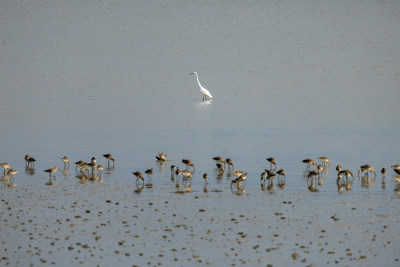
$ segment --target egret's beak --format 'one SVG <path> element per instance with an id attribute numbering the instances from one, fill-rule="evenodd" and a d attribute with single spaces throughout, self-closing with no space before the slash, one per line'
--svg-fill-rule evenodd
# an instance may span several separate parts
<path id="1" fill-rule="evenodd" d="M 194 73 L 195 72 L 191 72 L 190 75 L 193 75 Z"/>

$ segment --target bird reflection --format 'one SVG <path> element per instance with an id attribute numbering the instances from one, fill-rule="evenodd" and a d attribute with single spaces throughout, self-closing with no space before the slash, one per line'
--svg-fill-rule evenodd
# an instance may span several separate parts
<path id="1" fill-rule="evenodd" d="M 400 183 L 396 183 L 394 189 L 394 195 L 396 198 L 400 198 Z"/>
<path id="2" fill-rule="evenodd" d="M 368 176 L 368 174 L 366 174 L 362 176 L 359 176 L 359 179 L 361 183 L 361 187 L 366 188 L 370 188 L 374 186 L 376 180 L 376 176 L 374 177 L 373 178 Z"/>
<path id="3" fill-rule="evenodd" d="M 32 176 L 35 174 L 35 169 L 31 167 L 28 165 L 26 165 L 25 169 L 25 173 Z"/>
<path id="4" fill-rule="evenodd" d="M 69 168 L 65 168 L 64 166 L 64 169 L 62 170 L 62 174 L 65 178 L 66 177 L 69 175 Z"/>
<path id="5" fill-rule="evenodd" d="M 143 192 L 144 186 L 143 184 L 137 184 L 137 187 L 134 191 L 134 193 L 139 194 Z"/>
<path id="6" fill-rule="evenodd" d="M 314 181 L 313 177 L 311 177 L 307 179 L 307 183 L 308 189 L 310 192 L 319 192 L 319 190 L 314 183 Z"/>

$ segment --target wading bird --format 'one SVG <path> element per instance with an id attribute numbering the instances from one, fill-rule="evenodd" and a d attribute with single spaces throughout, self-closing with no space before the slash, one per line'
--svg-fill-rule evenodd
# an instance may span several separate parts
<path id="1" fill-rule="evenodd" d="M 69 159 L 65 156 L 62 158 L 60 159 L 62 160 L 64 164 L 64 168 L 65 168 L 67 164 L 69 169 Z"/>
<path id="2" fill-rule="evenodd" d="M 166 161 L 167 159 L 166 160 L 167 155 L 165 153 L 159 152 L 158 151 L 158 155 L 155 156 L 157 160 L 162 161 Z"/>
<path id="3" fill-rule="evenodd" d="M 205 100 L 209 100 L 207 98 L 208 96 L 211 100 L 212 98 L 212 96 L 208 90 L 206 89 L 200 84 L 197 72 L 193 72 L 189 74 L 192 74 L 190 75 L 195 74 L 197 78 L 197 79 L 200 89 L 200 91 L 203 97 L 203 101 Z"/>
<path id="4" fill-rule="evenodd" d="M 228 158 L 225 160 L 228 165 L 228 169 L 231 168 L 233 169 L 233 164 L 234 166 L 232 159 Z"/>
<path id="5" fill-rule="evenodd" d="M 322 164 L 324 167 L 326 163 L 329 164 L 330 167 L 330 160 L 326 157 L 322 157 L 324 156 L 318 158 L 322 163 Z"/>
<path id="6" fill-rule="evenodd" d="M 307 164 L 307 169 L 310 169 L 311 165 L 313 165 L 317 166 L 317 164 L 314 160 L 310 159 L 304 159 L 302 162 L 306 164 Z"/>
<path id="7" fill-rule="evenodd" d="M 0 163 L 0 166 L 4 168 L 4 175 L 8 169 L 11 169 L 10 165 L 8 163 L 4 162 L 2 163 Z"/>
<path id="8" fill-rule="evenodd" d="M 142 184 L 144 184 L 144 178 L 141 172 L 139 171 L 135 171 L 137 172 L 131 172 L 136 176 L 137 180 L 136 178 L 136 184 L 139 184 L 139 179 L 142 180 Z"/>
<path id="9" fill-rule="evenodd" d="M 363 172 L 364 172 L 365 175 L 368 176 L 368 172 L 373 172 L 376 178 L 376 173 L 374 168 L 371 165 L 367 164 L 366 164 L 359 167 L 361 168 L 358 171 L 358 176 L 360 176 L 360 173 Z"/>
<path id="10" fill-rule="evenodd" d="M 270 164 L 270 168 L 272 169 L 272 165 L 274 165 L 275 166 L 275 170 L 276 168 L 276 162 L 274 158 L 271 157 L 266 159 Z"/>
<path id="11" fill-rule="evenodd" d="M 243 188 L 243 184 L 247 177 L 247 173 L 244 173 L 242 174 L 237 178 L 231 181 L 231 183 L 230 187 L 232 188 L 232 185 L 235 184 L 236 184 L 238 190 L 241 190 Z"/>
<path id="12" fill-rule="evenodd" d="M 182 164 L 183 162 L 186 166 L 186 168 L 191 167 L 192 167 L 194 171 L 195 169 L 194 165 L 191 160 L 187 159 L 182 159 Z"/>
<path id="13" fill-rule="evenodd" d="M 111 154 L 108 153 L 103 155 L 108 161 L 108 166 L 109 164 L 110 159 L 113 163 L 113 167 L 115 164 L 115 160 Z"/>
<path id="14" fill-rule="evenodd" d="M 43 171 L 49 173 L 49 177 L 51 178 L 52 174 L 54 174 L 56 171 L 57 173 L 58 167 L 53 167 L 55 168 L 51 168 Z"/>
<path id="15" fill-rule="evenodd" d="M 26 154 L 25 159 L 27 163 L 28 167 L 30 167 L 31 163 L 33 168 L 34 166 L 34 164 L 36 160 L 32 157 L 31 158 L 28 154 L 27 156 Z"/>

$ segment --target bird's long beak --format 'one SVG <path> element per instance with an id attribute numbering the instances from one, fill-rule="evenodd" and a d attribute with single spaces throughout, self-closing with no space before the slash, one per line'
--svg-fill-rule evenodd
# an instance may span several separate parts
<path id="1" fill-rule="evenodd" d="M 193 75 L 194 73 L 195 72 L 191 72 L 190 75 Z"/>

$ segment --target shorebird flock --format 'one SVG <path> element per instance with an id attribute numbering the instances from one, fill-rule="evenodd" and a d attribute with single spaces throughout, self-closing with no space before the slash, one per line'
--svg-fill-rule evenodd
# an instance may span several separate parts
<path id="1" fill-rule="evenodd" d="M 222 177 L 227 170 L 232 178 L 230 186 L 231 190 L 243 191 L 248 172 L 234 169 L 233 159 L 217 156 L 212 158 L 215 161 L 218 177 Z M 176 181 L 176 186 L 181 193 L 190 192 L 192 189 L 192 181 L 193 175 L 196 169 L 194 163 L 189 159 L 182 159 L 183 166 L 170 165 L 171 173 L 171 180 Z M 319 164 L 312 159 L 304 159 L 302 162 L 306 164 L 306 168 L 304 177 L 307 178 L 308 189 L 313 192 L 318 192 L 317 185 L 321 186 L 323 182 L 322 176 L 324 169 L 331 165 L 330 159 L 323 156 L 316 159 L 321 162 Z M 283 189 L 286 185 L 286 172 L 283 168 L 277 169 L 277 162 L 272 156 L 265 159 L 269 164 L 269 169 L 265 168 L 260 177 L 261 190 L 270 190 L 273 186 L 275 177 L 277 180 L 277 186 Z M 89 180 L 103 183 L 102 174 L 104 167 L 100 164 L 98 164 L 96 158 L 94 157 L 88 162 L 80 160 L 75 163 L 76 177 L 85 182 Z M 354 178 L 353 173 L 347 169 L 342 169 L 341 165 L 336 165 L 337 177 L 337 184 L 339 192 L 345 189 L 350 191 Z M 147 175 L 146 179 L 140 171 L 133 171 L 132 173 L 136 179 L 136 192 L 141 192 L 144 187 L 153 187 L 152 176 L 154 172 L 153 168 L 149 168 L 143 172 Z M 7 163 L 3 161 L 0 165 L 4 170 L 1 181 L 6 182 L 6 187 L 16 187 L 14 176 L 19 173 Z M 376 179 L 376 171 L 370 164 L 361 165 L 357 173 L 359 179 L 367 183 L 372 179 Z M 60 169 L 56 166 L 42 171 L 49 174 L 49 181 L 46 185 L 57 185 L 55 181 L 56 173 Z M 25 158 L 26 164 L 26 171 L 34 171 L 36 159 L 26 154 Z M 158 164 L 165 165 L 167 161 L 167 154 L 159 152 L 155 157 Z M 107 168 L 115 168 L 115 160 L 111 154 L 104 154 L 103 156 L 107 161 Z M 394 164 L 391 167 L 396 174 L 393 178 L 400 183 L 400 164 Z M 65 156 L 61 158 L 64 166 L 64 170 L 69 170 L 70 160 Z M 203 176 L 204 182 L 204 186 L 203 190 L 207 193 L 208 178 L 208 174 L 204 172 Z M 387 170 L 382 167 L 381 172 L 382 178 L 387 174 Z"/>

